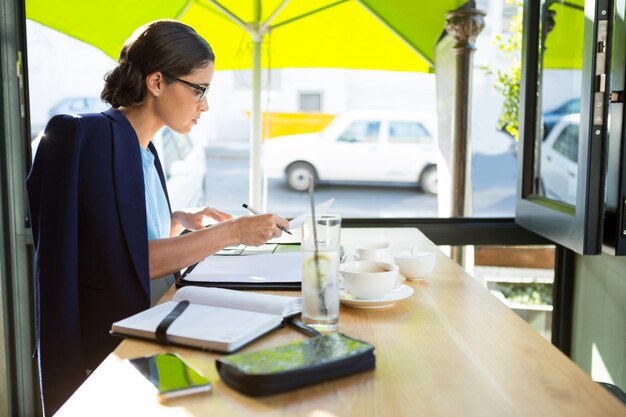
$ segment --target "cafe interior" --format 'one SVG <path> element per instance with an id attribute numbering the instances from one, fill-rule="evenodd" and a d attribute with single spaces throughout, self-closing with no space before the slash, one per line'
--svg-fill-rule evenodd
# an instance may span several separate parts
<path id="1" fill-rule="evenodd" d="M 25 179 L 31 167 L 26 36 L 26 18 L 35 18 L 52 27 L 72 26 L 72 19 L 86 18 L 78 12 L 58 13 L 62 9 L 80 9 L 80 2 L 67 1 L 63 6 L 42 1 L 0 0 L 0 83 L 0 307 L 0 415 L 56 415 L 245 416 L 251 415 L 330 416 L 626 416 L 626 171 L 626 142 L 624 88 L 626 81 L 626 0 L 524 0 L 518 101 L 517 180 L 514 217 L 473 217 L 471 210 L 472 123 L 480 114 L 472 105 L 472 56 L 488 15 L 476 1 L 339 0 L 317 2 L 308 13 L 316 13 L 349 3 L 374 15 L 414 50 L 436 77 L 439 150 L 439 218 L 341 218 L 341 244 L 347 253 L 381 241 L 393 242 L 397 248 L 434 253 L 432 272 L 403 283 L 411 294 L 400 302 L 355 309 L 343 302 L 339 314 L 339 333 L 374 346 L 375 365 L 360 373 L 342 372 L 340 364 L 319 370 L 314 382 L 306 383 L 307 375 L 297 374 L 283 391 L 264 396 L 229 383 L 217 365 L 223 353 L 127 337 L 58 409 L 42 406 L 35 351 L 34 247 L 26 200 Z M 548 340 L 472 275 L 474 267 L 488 261 L 490 265 L 532 268 L 547 259 L 554 277 Z M 550 70 L 576 68 L 580 76 L 564 81 L 565 96 L 581 98 L 573 141 L 562 145 L 575 167 L 563 165 L 551 174 L 543 113 Z M 213 384 L 210 391 L 160 401 L 144 378 L 127 364 L 129 359 L 165 353 L 179 354 Z M 313 339 L 287 325 L 247 345 L 242 352 L 253 352 Z M 186 12 L 198 7 L 233 16 L 234 1 L 197 0 L 182 3 Z M 260 142 L 260 123 L 251 123 L 251 153 Z M 288 10 L 288 1 L 268 1 L 264 12 Z M 568 182 L 550 189 L 548 175 L 569 174 Z M 251 162 L 251 189 L 261 180 L 262 169 Z M 251 206 L 263 206 L 261 193 L 250 190 Z M 183 16 L 157 15 L 130 23 L 135 27 L 150 20 Z M 300 297 L 299 287 L 270 293 Z M 162 301 L 169 300 L 177 290 L 172 286 Z"/>

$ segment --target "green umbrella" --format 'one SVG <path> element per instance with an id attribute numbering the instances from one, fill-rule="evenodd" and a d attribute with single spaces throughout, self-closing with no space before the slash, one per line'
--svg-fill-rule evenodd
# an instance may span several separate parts
<path id="1" fill-rule="evenodd" d="M 545 44 L 546 48 L 544 56 L 544 67 L 548 69 L 581 69 L 583 58 L 583 48 L 579 46 L 583 44 L 585 15 L 584 14 L 584 0 L 549 0 L 547 3 L 549 9 L 555 12 L 554 21 L 554 26 L 546 38 Z"/>
<path id="2" fill-rule="evenodd" d="M 260 80 L 261 68 L 353 68 L 428 72 L 433 66 L 435 45 L 443 30 L 446 12 L 461 6 L 462 0 L 417 1 L 413 0 L 170 0 L 165 1 L 145 0 L 56 0 L 26 0 L 26 13 L 28 18 L 93 45 L 116 59 L 125 39 L 139 26 L 149 21 L 162 18 L 176 19 L 190 25 L 211 44 L 216 54 L 216 70 L 233 69 L 252 69 L 251 152 L 251 165 L 250 204 L 261 207 L 261 141 Z"/>

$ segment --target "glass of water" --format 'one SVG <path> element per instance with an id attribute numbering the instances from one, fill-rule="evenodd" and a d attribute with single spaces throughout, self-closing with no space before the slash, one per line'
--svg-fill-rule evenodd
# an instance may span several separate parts
<path id="1" fill-rule="evenodd" d="M 341 219 L 340 215 L 326 214 L 318 214 L 314 218 L 310 215 L 305 217 L 302 232 L 302 292 L 303 306 L 302 319 L 304 323 L 324 334 L 331 333 L 337 331 L 339 314 L 339 276 Z"/>

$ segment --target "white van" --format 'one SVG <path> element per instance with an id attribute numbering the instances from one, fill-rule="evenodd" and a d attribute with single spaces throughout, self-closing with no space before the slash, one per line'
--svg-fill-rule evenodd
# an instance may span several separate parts
<path id="1" fill-rule="evenodd" d="M 310 175 L 317 182 L 339 181 L 344 182 L 360 181 L 382 183 L 417 183 L 425 193 L 437 194 L 437 178 L 436 163 L 438 154 L 436 128 L 436 119 L 435 115 L 396 111 L 351 111 L 337 116 L 329 126 L 321 132 L 278 137 L 267 140 L 264 146 L 264 159 L 267 175 L 276 178 L 285 178 L 288 185 L 294 190 L 303 191 L 307 189 Z"/>

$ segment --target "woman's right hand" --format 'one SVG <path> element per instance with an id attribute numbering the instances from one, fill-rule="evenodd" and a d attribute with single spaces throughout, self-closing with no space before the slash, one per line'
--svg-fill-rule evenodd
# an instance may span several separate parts
<path id="1" fill-rule="evenodd" d="M 282 235 L 282 231 L 278 226 L 289 228 L 289 223 L 283 218 L 270 213 L 251 216 L 240 217 L 232 221 L 236 228 L 236 232 L 241 244 L 252 246 L 258 246 L 264 244 L 271 239 Z"/>

